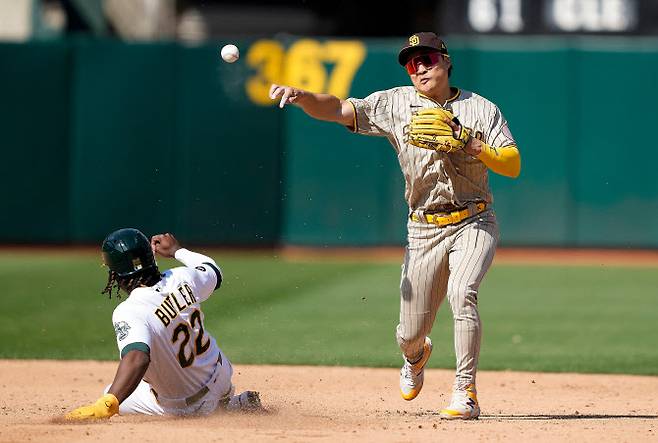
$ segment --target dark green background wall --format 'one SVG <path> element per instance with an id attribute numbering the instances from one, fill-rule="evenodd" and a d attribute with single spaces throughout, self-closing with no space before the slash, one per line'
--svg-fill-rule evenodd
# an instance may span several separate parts
<path id="1" fill-rule="evenodd" d="M 98 243 L 112 229 L 133 225 L 148 233 L 171 231 L 190 242 L 214 244 L 272 244 L 278 240 L 280 214 L 280 132 L 282 114 L 249 103 L 243 93 L 235 97 L 234 77 L 225 73 L 231 66 L 218 62 L 215 46 L 188 48 L 172 44 L 148 45 L 128 44 L 112 41 L 78 40 L 44 44 L 0 45 L 0 90 L 3 100 L 0 116 L 4 172 L 0 178 L 4 206 L 0 229 L 0 241 L 14 243 Z M 259 134 L 260 143 L 252 137 Z"/>
<path id="2" fill-rule="evenodd" d="M 0 194 L 2 198 L 2 209 L 0 213 L 0 238 L 6 242 L 54 242 L 68 239 L 70 235 L 69 218 L 70 199 L 68 194 L 71 169 L 69 159 L 69 123 L 71 52 L 66 45 L 52 45 L 33 44 L 29 45 L 0 45 L 0 142 L 2 157 L 2 172 L 0 176 Z"/>
<path id="3" fill-rule="evenodd" d="M 193 243 L 263 245 L 282 243 L 317 245 L 403 244 L 407 209 L 403 200 L 403 181 L 394 152 L 385 139 L 357 136 L 336 125 L 312 120 L 292 106 L 282 110 L 254 102 L 246 90 L 247 83 L 267 85 L 274 77 L 284 75 L 286 51 L 295 39 L 281 42 L 260 55 L 284 57 L 263 77 L 265 62 L 254 55 L 255 41 L 239 41 L 243 58 L 230 66 L 217 58 L 219 43 L 187 48 L 173 43 L 149 45 L 92 40 L 0 45 L 0 119 L 3 172 L 0 176 L 3 204 L 0 241 L 7 243 L 98 243 L 109 230 L 130 225 L 151 233 L 168 230 Z M 653 172 L 658 159 L 650 134 L 658 121 L 657 100 L 658 44 L 657 40 L 455 39 L 447 40 L 454 64 L 452 84 L 475 91 L 497 103 L 507 118 L 522 152 L 522 174 L 515 180 L 490 174 L 503 245 L 658 247 L 658 180 Z M 363 97 L 373 91 L 410 83 L 395 60 L 400 39 L 366 41 L 367 55 L 351 82 L 349 95 Z M 339 65 L 325 61 L 321 65 L 330 79 Z"/>

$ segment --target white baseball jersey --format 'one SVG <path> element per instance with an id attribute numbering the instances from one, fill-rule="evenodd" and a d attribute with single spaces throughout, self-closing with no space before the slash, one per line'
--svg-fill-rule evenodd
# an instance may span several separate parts
<path id="1" fill-rule="evenodd" d="M 184 399 L 194 394 L 207 385 L 221 362 L 222 354 L 214 339 L 204 328 L 203 322 L 204 318 L 200 304 L 207 299 L 221 283 L 221 272 L 213 260 L 208 257 L 181 248 L 174 256 L 188 266 L 173 268 L 163 273 L 160 281 L 152 287 L 142 287 L 134 289 L 128 298 L 115 308 L 112 319 L 121 356 L 134 349 L 150 352 L 151 362 L 143 378 L 157 394 L 158 399 Z M 230 377 L 221 384 L 227 392 L 230 387 Z"/>
<path id="2" fill-rule="evenodd" d="M 404 86 L 375 92 L 363 99 L 349 98 L 355 109 L 356 117 L 356 132 L 367 135 L 385 136 L 397 152 L 398 160 L 405 178 L 405 198 L 411 210 L 439 211 L 448 206 L 464 207 L 471 202 L 483 201 L 492 204 L 493 198 L 489 187 L 487 168 L 481 161 L 462 151 L 448 154 L 419 148 L 404 142 L 405 127 L 410 123 L 412 113 L 421 109 L 443 107 L 451 111 L 464 126 L 472 129 L 472 134 L 491 146 L 500 147 L 515 145 L 515 141 L 501 112 L 495 104 L 473 92 L 457 89 L 455 94 L 444 104 L 440 104 L 429 98 L 418 93 L 413 86 Z"/>

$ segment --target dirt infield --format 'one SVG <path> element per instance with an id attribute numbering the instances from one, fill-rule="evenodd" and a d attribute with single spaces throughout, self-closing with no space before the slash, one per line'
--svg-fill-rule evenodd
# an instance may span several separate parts
<path id="1" fill-rule="evenodd" d="M 445 370 L 428 370 L 423 393 L 414 402 L 405 402 L 400 398 L 397 387 L 398 375 L 396 369 L 377 369 L 332 367 L 236 366 L 234 380 L 238 390 L 255 389 L 260 391 L 266 411 L 259 414 L 217 414 L 203 418 L 171 419 L 119 415 L 101 423 L 70 424 L 55 419 L 74 407 L 96 400 L 105 385 L 111 382 L 117 362 L 1 360 L 0 365 L 0 442 L 137 441 L 141 442 L 290 441 L 297 442 L 380 441 L 403 442 L 457 439 L 461 441 L 493 440 L 514 441 L 656 441 L 658 437 L 658 378 L 638 376 L 485 372 L 479 373 L 479 396 L 483 414 L 480 420 L 471 422 L 447 422 L 439 419 L 437 410 L 446 403 L 453 373 Z"/>

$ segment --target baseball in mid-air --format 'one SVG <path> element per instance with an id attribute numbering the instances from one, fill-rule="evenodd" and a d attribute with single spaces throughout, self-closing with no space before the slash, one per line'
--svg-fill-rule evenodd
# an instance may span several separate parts
<path id="1" fill-rule="evenodd" d="M 221 56 L 223 60 L 229 63 L 232 63 L 238 60 L 239 56 L 239 50 L 236 45 L 230 44 L 226 44 L 221 50 Z"/>

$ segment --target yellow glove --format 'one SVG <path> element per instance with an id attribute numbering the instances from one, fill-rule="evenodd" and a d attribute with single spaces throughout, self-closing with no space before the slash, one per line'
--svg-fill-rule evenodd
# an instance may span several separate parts
<path id="1" fill-rule="evenodd" d="M 412 116 L 410 124 L 407 126 L 405 134 L 406 142 L 418 147 L 431 150 L 447 152 L 452 152 L 462 149 L 469 141 L 471 136 L 469 130 L 462 125 L 459 121 L 450 111 L 440 108 L 431 108 L 417 111 Z M 459 134 L 455 134 L 449 124 L 444 119 L 446 118 L 460 126 Z"/>
<path id="2" fill-rule="evenodd" d="M 112 394 L 109 393 L 104 395 L 93 404 L 86 406 L 80 407 L 69 413 L 64 418 L 68 420 L 76 420 L 99 419 L 108 418 L 119 413 L 119 400 Z"/>

